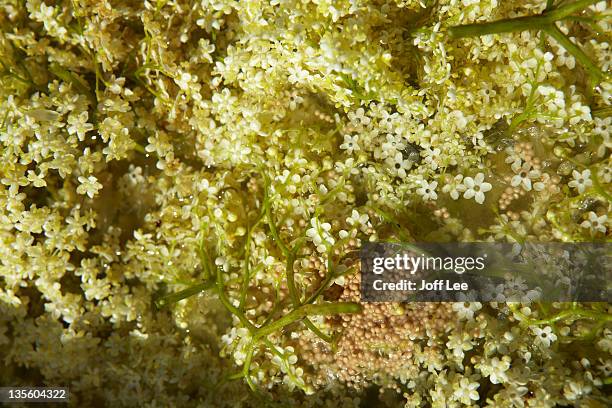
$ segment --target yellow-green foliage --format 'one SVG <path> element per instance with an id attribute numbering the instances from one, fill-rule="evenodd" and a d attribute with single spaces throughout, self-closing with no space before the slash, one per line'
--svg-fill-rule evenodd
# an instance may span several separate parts
<path id="1" fill-rule="evenodd" d="M 356 294 L 360 242 L 399 239 L 406 241 L 601 241 L 610 237 L 611 127 L 610 2 L 582 1 L 413 0 L 198 0 L 121 1 L 117 0 L 1 0 L 0 9 L 0 385 L 62 385 L 70 387 L 73 406 L 265 406 L 351 406 L 381 404 L 412 407 L 499 406 L 608 406 L 612 369 L 612 331 L 608 304 L 456 304 L 424 307 L 393 305 L 362 307 Z"/>

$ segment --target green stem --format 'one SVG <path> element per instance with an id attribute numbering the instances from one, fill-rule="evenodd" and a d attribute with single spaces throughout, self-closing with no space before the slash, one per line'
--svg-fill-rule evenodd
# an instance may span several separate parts
<path id="1" fill-rule="evenodd" d="M 162 308 L 170 305 L 184 299 L 197 294 L 203 291 L 208 290 L 214 287 L 215 283 L 211 281 L 198 284 L 194 285 L 181 291 L 164 296 L 154 302 L 157 308 Z"/>
<path id="2" fill-rule="evenodd" d="M 612 322 L 612 314 L 585 309 L 570 309 L 564 310 L 548 318 L 535 320 L 530 318 L 522 313 L 515 305 L 511 305 L 510 307 L 513 312 L 519 315 L 523 318 L 523 322 L 529 325 L 546 325 L 568 319 L 584 319 L 597 320 L 603 322 Z"/>
<path id="3" fill-rule="evenodd" d="M 568 16 L 563 19 L 563 21 L 572 21 L 589 24 L 593 24 L 596 23 L 595 19 L 591 17 L 581 16 Z"/>
<path id="4" fill-rule="evenodd" d="M 272 237 L 276 242 L 285 257 L 289 257 L 289 252 L 290 252 L 284 243 L 280 238 L 277 230 L 276 225 L 273 220 L 271 213 L 271 204 L 269 198 L 269 182 L 266 177 L 266 196 L 264 199 L 264 207 L 267 220 L 270 230 Z"/>
<path id="5" fill-rule="evenodd" d="M 79 92 L 87 96 L 91 103 L 93 108 L 95 109 L 97 105 L 97 99 L 96 97 L 81 79 L 72 72 L 58 65 L 58 64 L 53 63 L 49 65 L 49 71 L 54 75 L 59 78 L 64 82 L 69 83 Z"/>
<path id="6" fill-rule="evenodd" d="M 247 354 L 244 362 L 243 375 L 247 383 L 253 392 L 257 389 L 256 388 L 252 381 L 250 377 L 250 367 L 255 349 L 255 345 L 251 343 L 248 348 Z"/>
<path id="7" fill-rule="evenodd" d="M 514 131 L 521 123 L 528 119 L 532 117 L 534 113 L 532 111 L 535 103 L 536 97 L 536 92 L 539 87 L 539 83 L 531 82 L 531 89 L 529 97 L 528 97 L 525 110 L 519 115 L 514 118 L 509 126 L 508 131 L 510 133 Z M 535 77 L 538 77 L 541 66 L 541 62 L 538 62 Z"/>
<path id="8" fill-rule="evenodd" d="M 407 229 L 402 226 L 399 220 L 397 220 L 394 216 L 383 210 L 375 206 L 371 205 L 368 208 L 372 210 L 386 222 L 392 226 L 396 231 L 400 239 L 404 242 L 410 242 L 414 240 L 410 235 L 406 235 L 406 231 Z"/>
<path id="9" fill-rule="evenodd" d="M 554 39 L 583 65 L 592 79 L 598 83 L 603 79 L 604 75 L 602 71 L 598 68 L 584 52 L 582 49 L 575 44 L 553 23 L 542 27 L 543 31 Z"/>
<path id="10" fill-rule="evenodd" d="M 450 27 L 448 30 L 449 35 L 453 38 L 475 37 L 485 35 L 530 30 L 539 30 L 545 22 L 542 15 L 536 16 L 528 16 L 501 20 L 493 22 L 469 24 L 460 26 Z"/>
<path id="11" fill-rule="evenodd" d="M 256 330 L 254 334 L 254 340 L 257 340 L 283 328 L 284 327 L 305 317 L 313 315 L 321 315 L 326 316 L 344 313 L 358 313 L 362 310 L 362 306 L 360 304 L 351 302 L 342 302 L 340 303 L 310 304 L 303 305 L 275 321 L 267 325 Z"/>
<path id="12" fill-rule="evenodd" d="M 300 301 L 295 284 L 294 268 L 295 256 L 295 248 L 289 251 L 289 255 L 286 262 L 286 270 L 287 284 L 291 300 L 294 306 L 300 306 Z"/>
<path id="13" fill-rule="evenodd" d="M 456 38 L 479 36 L 490 34 L 530 30 L 539 30 L 548 25 L 565 18 L 578 11 L 598 2 L 598 0 L 582 0 L 548 11 L 538 15 L 499 20 L 494 22 L 470 24 L 448 28 L 448 32 L 451 37 Z"/>
<path id="14" fill-rule="evenodd" d="M 551 23 L 562 19 L 568 16 L 584 9 L 592 5 L 597 3 L 602 0 L 580 0 L 575 2 L 564 5 L 560 7 L 544 13 L 541 15 L 549 18 L 548 22 Z"/>
<path id="15" fill-rule="evenodd" d="M 609 116 L 612 116 L 612 106 L 610 107 L 604 107 L 592 110 L 592 116 L 598 117 L 601 118 L 605 118 Z"/>
<path id="16" fill-rule="evenodd" d="M 293 306 L 297 308 L 301 305 L 301 302 L 295 284 L 294 268 L 293 265 L 295 261 L 295 256 L 299 246 L 295 246 L 297 247 L 291 249 L 289 255 L 287 259 L 286 267 L 287 283 L 290 296 Z M 303 322 L 305 326 L 309 329 L 324 341 L 327 342 L 331 342 L 332 338 L 324 333 L 318 328 L 306 317 Z"/>
<path id="17" fill-rule="evenodd" d="M 349 272 L 353 267 L 347 269 L 340 274 L 336 275 L 335 269 L 333 265 L 332 254 L 331 249 L 328 253 L 327 264 L 327 273 L 325 279 L 312 295 L 308 297 L 304 304 L 312 303 L 316 301 L 319 297 L 331 284 L 333 280 Z"/>
<path id="18" fill-rule="evenodd" d="M 539 325 L 550 324 L 559 321 L 569 319 L 576 319 L 581 318 L 586 319 L 606 321 L 607 322 L 612 321 L 612 315 L 584 309 L 576 309 L 572 310 L 566 310 L 559 313 L 547 319 L 533 320 L 530 321 L 530 324 L 535 325 Z"/>
<path id="19" fill-rule="evenodd" d="M 306 327 L 325 342 L 327 343 L 331 343 L 333 339 L 332 336 L 328 335 L 324 333 L 317 327 L 314 324 L 310 319 L 306 317 L 303 322 Z"/>
<path id="20" fill-rule="evenodd" d="M 299 307 L 301 303 L 295 283 L 294 264 L 297 252 L 301 248 L 299 244 L 290 249 L 281 240 L 271 213 L 271 204 L 269 198 L 269 181 L 266 177 L 265 181 L 266 185 L 266 196 L 264 200 L 264 210 L 267 222 L 269 226 L 271 234 L 274 240 L 283 254 L 286 258 L 286 272 L 287 284 L 291 301 L 294 307 Z M 304 321 L 305 326 L 324 341 L 331 342 L 331 337 L 325 334 L 319 329 L 306 317 Z"/>
<path id="21" fill-rule="evenodd" d="M 252 238 L 252 232 L 258 225 L 263 218 L 265 213 L 265 209 L 262 210 L 255 222 L 252 226 L 248 225 L 247 231 L 247 235 L 244 252 L 245 268 L 241 290 L 239 308 L 243 311 L 250 279 L 251 279 L 250 260 L 250 250 Z"/>
<path id="22" fill-rule="evenodd" d="M 234 314 L 247 329 L 253 334 L 257 329 L 257 327 L 251 323 L 241 311 L 232 304 L 225 293 L 224 288 L 223 278 L 220 267 L 218 267 L 216 277 L 216 291 L 218 294 L 220 300 L 224 306 L 230 313 Z"/>
<path id="23" fill-rule="evenodd" d="M 556 27 L 555 22 L 565 19 L 589 6 L 598 2 L 598 0 L 581 0 L 556 8 L 552 7 L 552 2 L 549 1 L 545 11 L 538 15 L 499 20 L 494 22 L 470 24 L 452 27 L 448 28 L 448 34 L 453 38 L 473 37 L 491 34 L 504 33 L 531 30 L 543 31 L 552 37 L 558 42 L 584 66 L 592 80 L 596 83 L 600 83 L 604 76 L 603 72 L 594 64 L 584 52 Z"/>
<path id="24" fill-rule="evenodd" d="M 146 150 L 145 149 L 141 144 L 134 142 L 134 150 L 142 154 L 146 154 Z"/>

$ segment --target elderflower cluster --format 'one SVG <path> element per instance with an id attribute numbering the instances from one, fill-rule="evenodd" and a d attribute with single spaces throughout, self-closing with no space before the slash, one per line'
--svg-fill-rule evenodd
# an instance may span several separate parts
<path id="1" fill-rule="evenodd" d="M 533 29 L 459 37 L 451 34 L 454 27 L 542 13 L 550 3 L 544 0 L 337 0 L 210 1 L 8 0 L 0 3 L 0 344 L 3 354 L 0 385 L 67 385 L 72 406 L 229 406 L 343 406 L 378 405 L 415 407 L 608 405 L 612 360 L 611 305 L 515 303 L 505 301 L 417 304 L 361 303 L 359 249 L 367 241 L 442 242 L 608 241 L 611 233 L 612 158 L 609 1 L 594 2 L 555 24 L 561 38 Z M 566 38 L 580 53 L 558 39 Z"/>

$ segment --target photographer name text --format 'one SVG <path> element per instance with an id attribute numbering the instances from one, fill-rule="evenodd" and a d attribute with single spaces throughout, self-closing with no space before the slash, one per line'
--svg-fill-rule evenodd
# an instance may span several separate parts
<path id="1" fill-rule="evenodd" d="M 465 282 L 456 282 L 446 279 L 438 279 L 433 281 L 421 280 L 416 281 L 408 280 L 401 280 L 397 282 L 385 282 L 379 279 L 373 282 L 373 289 L 379 291 L 408 291 L 412 292 L 417 291 L 465 291 L 469 290 L 469 285 Z"/>

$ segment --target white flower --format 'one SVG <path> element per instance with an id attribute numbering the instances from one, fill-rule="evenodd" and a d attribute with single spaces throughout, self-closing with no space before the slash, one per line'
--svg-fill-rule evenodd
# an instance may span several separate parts
<path id="1" fill-rule="evenodd" d="M 463 197 L 467 199 L 475 198 L 475 201 L 480 204 L 484 203 L 485 197 L 484 193 L 489 191 L 492 189 L 492 185 L 488 182 L 484 182 L 484 173 L 478 173 L 474 178 L 466 177 L 463 182 L 466 187 Z"/>
<path id="2" fill-rule="evenodd" d="M 365 126 L 369 125 L 371 122 L 371 118 L 365 115 L 365 110 L 362 108 L 358 108 L 354 113 L 349 111 L 347 115 L 350 120 L 355 126 Z"/>
<path id="3" fill-rule="evenodd" d="M 58 20 L 59 20 L 55 14 L 56 10 L 54 6 L 48 6 L 43 2 L 41 2 L 39 12 L 33 12 L 32 15 L 40 18 L 45 28 L 50 34 L 54 36 L 63 37 L 67 34 L 67 29 L 59 25 Z"/>
<path id="4" fill-rule="evenodd" d="M 91 198 L 93 198 L 96 193 L 102 188 L 102 184 L 100 184 L 95 176 L 90 176 L 87 178 L 83 176 L 78 176 L 78 180 L 81 184 L 77 188 L 76 192 L 79 194 L 85 194 Z"/>
<path id="5" fill-rule="evenodd" d="M 579 102 L 574 102 L 569 110 L 571 118 L 570 117 L 569 123 L 573 125 L 581 121 L 589 121 L 592 119 L 589 106 L 583 105 Z"/>
<path id="6" fill-rule="evenodd" d="M 532 185 L 532 181 L 541 177 L 541 173 L 537 170 L 532 168 L 532 164 L 528 162 L 524 162 L 521 166 L 520 162 L 513 162 L 512 168 L 516 174 L 511 181 L 511 185 L 514 187 L 521 186 L 527 191 L 531 191 L 532 188 L 537 191 L 540 191 L 544 189 L 544 184 L 541 182 L 537 182 Z"/>
<path id="7" fill-rule="evenodd" d="M 383 142 L 381 146 L 383 151 L 387 152 L 400 151 L 405 149 L 406 145 L 398 135 L 388 134 L 385 142 Z"/>
<path id="8" fill-rule="evenodd" d="M 612 354 L 612 330 L 608 329 L 605 329 L 603 334 L 603 338 L 597 342 L 598 347 L 602 350 L 608 353 Z"/>
<path id="9" fill-rule="evenodd" d="M 593 132 L 598 135 L 603 136 L 609 136 L 612 132 L 612 117 L 607 117 L 603 119 L 598 117 L 597 116 L 594 120 L 595 128 L 594 126 Z"/>
<path id="10" fill-rule="evenodd" d="M 296 93 L 292 93 L 289 98 L 289 106 L 290 110 L 294 111 L 300 105 L 301 105 L 304 100 L 303 97 Z"/>
<path id="11" fill-rule="evenodd" d="M 508 380 L 506 372 L 510 367 L 511 360 L 509 356 L 503 356 L 501 360 L 498 357 L 494 357 L 491 361 L 488 370 L 491 383 L 495 384 L 499 384 L 504 382 Z"/>
<path id="12" fill-rule="evenodd" d="M 396 175 L 402 178 L 406 178 L 407 172 L 411 167 L 412 163 L 410 160 L 404 159 L 402 152 L 398 152 L 393 156 L 387 158 L 386 162 L 389 167 L 396 173 Z"/>
<path id="13" fill-rule="evenodd" d="M 607 7 L 607 2 L 605 1 L 601 1 L 599 2 L 594 4 L 589 7 L 589 8 L 595 12 L 602 12 L 606 11 Z"/>
<path id="14" fill-rule="evenodd" d="M 99 300 L 104 298 L 108 296 L 110 292 L 110 284 L 104 279 L 97 279 L 93 277 L 84 278 L 81 286 L 84 291 L 85 298 L 88 300 L 95 299 Z"/>
<path id="15" fill-rule="evenodd" d="M 122 92 L 125 84 L 125 78 L 122 77 L 116 78 L 114 74 L 109 81 L 108 86 L 109 91 L 119 96 Z"/>
<path id="16" fill-rule="evenodd" d="M 515 293 L 517 292 L 521 293 L 527 290 L 528 286 L 526 285 L 525 281 L 522 277 L 514 276 L 516 277 L 512 277 L 505 282 L 504 286 L 506 291 Z"/>
<path id="17" fill-rule="evenodd" d="M 460 110 L 453 110 L 448 116 L 449 121 L 455 122 L 454 123 L 459 131 L 465 128 L 469 122 L 468 118 L 465 117 L 464 113 Z"/>
<path id="18" fill-rule="evenodd" d="M 607 166 L 602 167 L 598 172 L 598 175 L 599 179 L 605 183 L 610 183 L 612 180 L 612 167 L 605 165 Z"/>
<path id="19" fill-rule="evenodd" d="M 482 308 L 482 304 L 479 302 L 454 302 L 452 306 L 453 309 L 457 314 L 460 319 L 473 320 L 474 313 Z"/>
<path id="20" fill-rule="evenodd" d="M 587 169 L 579 173 L 576 169 L 571 173 L 574 179 L 567 184 L 571 187 L 574 188 L 581 194 L 589 187 L 592 185 L 592 180 L 590 179 L 591 171 Z"/>
<path id="21" fill-rule="evenodd" d="M 439 158 L 441 152 L 439 148 L 431 149 L 432 148 L 427 148 L 421 153 L 424 157 L 424 163 L 426 163 L 433 169 L 431 170 L 435 170 L 438 168 L 438 164 Z"/>
<path id="22" fill-rule="evenodd" d="M 533 327 L 532 330 L 535 335 L 535 343 L 547 348 L 550 346 L 551 342 L 554 342 L 558 337 L 552 332 L 552 328 L 550 326 L 546 326 L 543 330 L 539 327 Z"/>
<path id="23" fill-rule="evenodd" d="M 464 351 L 468 351 L 473 349 L 474 344 L 467 333 L 463 333 L 462 335 L 458 334 L 453 334 L 449 335 L 449 339 L 446 345 L 447 349 L 452 351 L 454 356 L 459 359 L 464 359 Z"/>
<path id="24" fill-rule="evenodd" d="M 311 220 L 311 228 L 306 231 L 306 234 L 315 245 L 318 251 L 322 253 L 326 252 L 327 248 L 335 243 L 335 240 L 329 232 L 331 228 L 331 224 L 327 223 L 321 223 L 316 217 Z"/>
<path id="25" fill-rule="evenodd" d="M 32 170 L 28 170 L 27 174 L 27 178 L 30 183 L 35 187 L 37 187 L 37 188 L 46 186 L 47 184 L 44 178 L 45 175 L 43 171 L 39 174 L 38 174 Z"/>
<path id="26" fill-rule="evenodd" d="M 213 196 L 217 193 L 218 189 L 213 185 L 211 185 L 208 179 L 204 178 L 203 178 L 199 181 L 198 185 L 199 191 L 206 192 L 209 194 L 207 195 Z"/>
<path id="27" fill-rule="evenodd" d="M 612 125 L 612 117 L 607 117 L 603 119 L 596 117 L 594 120 L 595 126 L 592 132 L 597 135 L 602 137 L 602 141 L 599 145 L 597 152 L 598 156 L 602 157 L 606 155 L 607 150 L 612 149 Z"/>
<path id="28" fill-rule="evenodd" d="M 467 378 L 462 378 L 459 382 L 459 386 L 454 392 L 454 397 L 462 403 L 467 405 L 471 404 L 471 400 L 475 401 L 479 400 L 479 394 L 476 390 L 480 384 L 476 382 L 472 382 Z"/>
<path id="29" fill-rule="evenodd" d="M 424 201 L 431 200 L 437 200 L 437 194 L 435 190 L 438 184 L 436 181 L 429 183 L 423 179 L 420 183 L 421 187 L 416 190 L 416 193 L 422 197 Z"/>
<path id="30" fill-rule="evenodd" d="M 584 221 L 580 224 L 582 228 L 587 228 L 593 232 L 597 231 L 605 234 L 607 229 L 606 225 L 608 221 L 608 218 L 606 214 L 600 215 L 602 216 L 597 216 L 596 212 L 591 211 L 588 215 L 588 219 Z"/>
<path id="31" fill-rule="evenodd" d="M 346 220 L 348 224 L 352 226 L 355 225 L 364 225 L 368 222 L 369 218 L 368 214 L 359 214 L 358 211 L 353 209 L 352 212 L 351 217 L 347 218 Z"/>
<path id="32" fill-rule="evenodd" d="M 465 187 L 463 184 L 463 175 L 459 174 L 453 178 L 449 180 L 447 178 L 447 182 L 442 189 L 443 192 L 449 194 L 453 200 L 457 200 L 461 193 L 465 191 Z"/>
<path id="33" fill-rule="evenodd" d="M 603 373 L 606 377 L 609 377 L 612 373 L 612 360 L 608 359 L 604 361 L 600 358 L 599 360 L 602 364 L 597 366 L 598 370 Z"/>
<path id="34" fill-rule="evenodd" d="M 575 400 L 579 399 L 582 395 L 587 394 L 591 391 L 591 386 L 586 384 L 582 381 L 576 382 L 578 381 L 570 381 L 564 386 L 563 391 L 565 397 L 570 400 Z"/>
<path id="35" fill-rule="evenodd" d="M 175 81 L 180 88 L 185 91 L 189 89 L 190 83 L 192 80 L 192 75 L 186 72 L 183 72 Z"/>
<path id="36" fill-rule="evenodd" d="M 77 136 L 80 141 L 84 141 L 85 137 L 85 133 L 93 129 L 94 128 L 91 123 L 87 123 L 88 117 L 88 111 L 84 111 L 77 115 L 72 114 L 68 116 L 68 125 L 67 130 L 70 135 L 77 134 Z"/>
<path id="37" fill-rule="evenodd" d="M 308 71 L 296 66 L 297 67 L 289 67 L 288 69 L 289 75 L 288 79 L 290 83 L 294 84 L 300 82 L 305 82 L 309 79 L 310 75 L 309 71 Z"/>
<path id="38" fill-rule="evenodd" d="M 358 142 L 358 135 L 350 136 L 352 135 L 345 135 L 344 138 L 344 143 L 340 145 L 340 148 L 346 150 L 348 154 L 352 154 L 355 151 L 359 151 L 360 149 Z"/>

